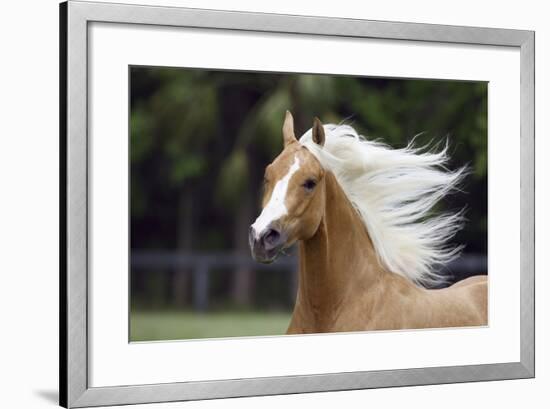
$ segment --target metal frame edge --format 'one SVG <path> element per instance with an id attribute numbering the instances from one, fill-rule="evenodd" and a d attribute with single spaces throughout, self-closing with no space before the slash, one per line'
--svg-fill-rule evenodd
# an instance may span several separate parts
<path id="1" fill-rule="evenodd" d="M 80 407 L 283 394 L 434 384 L 526 378 L 534 377 L 535 365 L 534 334 L 534 242 L 535 236 L 534 131 L 535 37 L 533 31 L 373 21 L 320 17 L 310 17 L 121 4 L 69 1 L 60 5 L 60 197 L 60 335 L 60 405 L 67 407 Z M 88 352 L 87 289 L 88 245 L 87 80 L 87 24 L 92 21 L 189 27 L 318 35 L 507 46 L 520 48 L 521 76 L 521 282 L 520 361 L 499 364 L 342 373 L 163 384 L 90 388 L 88 382 Z"/>

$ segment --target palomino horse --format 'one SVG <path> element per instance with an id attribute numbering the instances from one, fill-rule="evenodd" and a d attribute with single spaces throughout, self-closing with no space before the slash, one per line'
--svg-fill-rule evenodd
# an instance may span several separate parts
<path id="1" fill-rule="evenodd" d="M 250 229 L 250 244 L 253 257 L 259 262 L 268 263 L 273 261 L 281 251 L 299 241 L 299 283 L 296 303 L 287 334 L 330 332 L 474 326 L 487 325 L 487 276 L 471 277 L 446 288 L 429 290 L 423 285 L 436 283 L 440 278 L 433 270 L 456 257 L 461 249 L 450 247 L 447 243 L 461 225 L 461 213 L 432 216 L 430 212 L 436 202 L 456 187 L 465 173 L 464 169 L 452 172 L 443 167 L 447 160 L 446 147 L 439 153 L 421 151 L 410 145 L 403 149 L 393 149 L 379 142 L 365 140 L 347 125 L 324 125 L 315 117 L 313 128 L 296 140 L 292 115 L 287 111 L 283 127 L 284 150 L 266 169 L 263 210 Z"/>

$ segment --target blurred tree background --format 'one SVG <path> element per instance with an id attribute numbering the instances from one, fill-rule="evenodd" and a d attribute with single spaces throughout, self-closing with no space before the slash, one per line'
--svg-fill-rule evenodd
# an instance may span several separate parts
<path id="1" fill-rule="evenodd" d="M 471 171 L 463 186 L 464 191 L 445 199 L 439 208 L 456 210 L 467 207 L 467 225 L 456 237 L 456 242 L 465 245 L 465 262 L 447 272 L 456 279 L 486 272 L 487 232 L 487 82 L 410 80 L 323 75 L 261 73 L 172 68 L 131 67 L 130 73 L 131 273 L 131 340 L 140 340 L 281 334 L 285 332 L 295 295 L 297 266 L 293 257 L 277 262 L 268 268 L 257 266 L 250 260 L 247 237 L 248 227 L 258 215 L 264 169 L 282 149 L 281 128 L 285 110 L 290 108 L 295 118 L 297 136 L 310 128 L 314 115 L 326 123 L 347 122 L 369 139 L 379 138 L 395 148 L 404 147 L 416 134 L 418 145 L 450 138 L 451 168 L 469 164 Z"/>

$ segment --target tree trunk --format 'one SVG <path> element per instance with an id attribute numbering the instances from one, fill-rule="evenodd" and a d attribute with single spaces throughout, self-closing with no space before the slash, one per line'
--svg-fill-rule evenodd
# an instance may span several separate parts
<path id="1" fill-rule="evenodd" d="M 253 222 L 253 201 L 251 192 L 247 189 L 242 196 L 242 200 L 237 210 L 234 228 L 234 250 L 237 255 L 247 257 L 250 253 L 248 241 L 248 232 L 250 224 Z M 236 305 L 243 306 L 249 306 L 252 302 L 252 297 L 254 282 L 254 273 L 249 267 L 242 265 L 235 270 L 232 291 L 232 298 Z"/>
<path id="2" fill-rule="evenodd" d="M 183 188 L 179 195 L 178 202 L 177 243 L 177 251 L 180 253 L 188 254 L 192 251 L 193 233 L 193 219 L 194 215 L 193 204 L 193 196 L 190 188 Z M 172 293 L 174 305 L 180 308 L 189 306 L 190 288 L 190 279 L 191 271 L 187 268 L 182 268 L 174 270 Z"/>

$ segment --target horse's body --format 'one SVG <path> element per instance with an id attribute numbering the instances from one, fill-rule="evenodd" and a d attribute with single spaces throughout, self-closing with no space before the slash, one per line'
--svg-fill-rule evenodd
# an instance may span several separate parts
<path id="1" fill-rule="evenodd" d="M 251 244 L 254 256 L 261 261 L 272 261 L 281 249 L 299 240 L 300 271 L 297 299 L 288 332 L 290 334 L 348 331 L 477 326 L 487 324 L 487 276 L 471 277 L 447 288 L 430 290 L 416 284 L 407 275 L 392 272 L 377 253 L 367 227 L 334 174 L 323 167 L 304 146 L 293 141 L 289 132 L 287 115 L 284 151 L 272 165 L 271 173 L 280 165 L 282 172 L 274 178 L 285 183 L 271 184 L 267 181 L 264 211 L 251 229 Z M 322 147 L 324 142 L 323 129 L 313 127 L 313 140 Z M 312 189 L 308 184 L 311 179 L 315 182 Z"/>
<path id="2" fill-rule="evenodd" d="M 487 321 L 487 282 L 485 276 L 472 277 L 447 288 L 430 290 L 417 286 L 404 277 L 390 272 L 380 265 L 367 231 L 332 174 L 325 175 L 327 197 L 325 215 L 318 230 L 312 238 L 300 242 L 300 266 L 298 294 L 288 334 L 393 329 L 485 325 Z"/>

